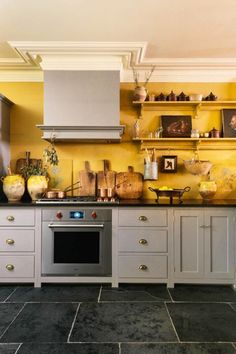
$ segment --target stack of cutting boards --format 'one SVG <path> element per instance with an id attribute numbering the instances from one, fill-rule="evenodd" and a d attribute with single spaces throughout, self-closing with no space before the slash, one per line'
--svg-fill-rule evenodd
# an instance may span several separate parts
<path id="1" fill-rule="evenodd" d="M 138 199 L 142 197 L 143 189 L 143 176 L 140 172 L 135 172 L 132 166 L 128 166 L 128 171 L 116 173 L 110 169 L 110 164 L 108 160 L 103 160 L 104 166 L 102 171 L 95 172 L 91 170 L 89 161 L 85 161 L 85 169 L 78 172 L 78 179 L 80 182 L 80 187 L 78 190 L 78 196 L 96 196 L 98 189 L 114 188 L 117 196 L 120 199 Z"/>

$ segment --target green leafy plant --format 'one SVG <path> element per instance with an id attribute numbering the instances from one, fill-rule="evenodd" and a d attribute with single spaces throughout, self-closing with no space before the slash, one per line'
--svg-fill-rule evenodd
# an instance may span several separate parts
<path id="1" fill-rule="evenodd" d="M 43 166 L 42 167 L 42 163 L 38 163 L 37 165 L 32 165 L 34 164 L 27 165 L 21 168 L 21 173 L 23 177 L 27 180 L 30 176 L 35 175 L 48 176 L 47 168 Z"/>
<path id="2" fill-rule="evenodd" d="M 49 164 L 54 166 L 57 165 L 58 165 L 59 161 L 56 149 L 53 142 L 48 147 L 44 149 L 43 155 L 47 164 L 47 161 Z"/>

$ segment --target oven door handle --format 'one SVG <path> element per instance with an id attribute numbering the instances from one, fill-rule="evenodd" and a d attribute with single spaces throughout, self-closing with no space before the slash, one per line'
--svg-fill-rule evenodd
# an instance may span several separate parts
<path id="1" fill-rule="evenodd" d="M 47 225 L 49 226 L 47 227 L 52 228 L 64 228 L 62 227 L 69 228 L 104 228 L 104 224 L 75 224 L 77 225 L 73 224 L 57 224 L 51 223 Z"/>

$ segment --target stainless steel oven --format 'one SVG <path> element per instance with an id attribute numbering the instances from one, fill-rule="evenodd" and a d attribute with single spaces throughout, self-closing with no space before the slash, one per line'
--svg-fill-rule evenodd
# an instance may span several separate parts
<path id="1" fill-rule="evenodd" d="M 99 209 L 81 208 L 77 206 L 73 208 L 61 208 L 63 209 L 52 208 L 42 209 L 42 275 L 83 276 L 111 276 L 111 239 L 112 227 L 111 225 L 112 213 L 111 209 Z"/>

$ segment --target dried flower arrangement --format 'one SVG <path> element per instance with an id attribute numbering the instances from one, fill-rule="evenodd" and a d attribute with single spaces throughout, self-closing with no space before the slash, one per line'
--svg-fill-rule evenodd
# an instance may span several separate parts
<path id="1" fill-rule="evenodd" d="M 149 72 L 145 72 L 145 81 L 143 86 L 144 86 L 145 88 L 148 83 L 155 69 L 155 66 L 153 66 L 151 70 Z M 134 68 L 133 66 L 132 68 L 134 81 L 136 86 L 140 86 L 139 83 L 139 72 L 137 72 Z"/>

